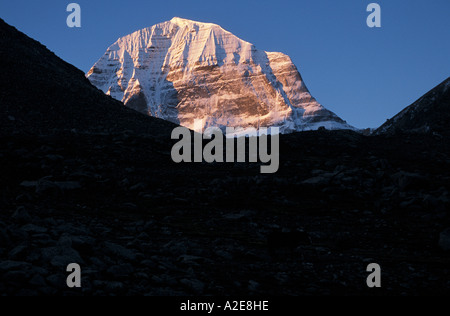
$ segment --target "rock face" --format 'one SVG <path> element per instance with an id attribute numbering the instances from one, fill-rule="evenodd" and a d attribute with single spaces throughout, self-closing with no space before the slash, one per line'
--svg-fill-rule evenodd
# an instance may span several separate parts
<path id="1" fill-rule="evenodd" d="M 86 76 L 92 83 L 107 94 L 123 102 L 129 107 L 146 114 L 173 122 L 194 129 L 194 119 L 203 119 L 205 128 L 211 126 L 253 128 L 279 126 L 284 133 L 295 131 L 317 129 L 322 126 L 331 129 L 353 129 L 348 124 L 319 104 L 310 94 L 296 67 L 288 56 L 281 53 L 270 53 L 258 50 L 253 45 L 238 38 L 217 25 L 198 22 L 177 18 L 170 21 L 147 28 L 121 38 L 109 48 L 103 57 L 92 68 Z"/>
<path id="2" fill-rule="evenodd" d="M 446 251 L 450 251 L 450 228 L 448 228 L 440 234 L 440 239 L 439 244 L 442 249 Z"/>
<path id="3" fill-rule="evenodd" d="M 377 130 L 374 132 L 378 134 L 409 133 L 411 132 L 420 133 L 432 132 L 447 133 L 450 122 L 450 78 L 449 78 L 443 82 L 418 100 L 410 106 L 406 108 L 396 116 L 389 120 Z"/>

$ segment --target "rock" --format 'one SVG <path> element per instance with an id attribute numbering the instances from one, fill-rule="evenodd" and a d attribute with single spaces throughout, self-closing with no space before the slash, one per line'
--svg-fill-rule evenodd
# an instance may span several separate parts
<path id="1" fill-rule="evenodd" d="M 140 265 L 144 266 L 147 269 L 153 268 L 157 267 L 157 265 L 153 260 L 149 260 L 145 259 L 147 260 L 142 260 L 140 263 Z"/>
<path id="2" fill-rule="evenodd" d="M 151 239 L 150 238 L 148 234 L 144 232 L 140 233 L 137 237 L 138 241 L 139 240 L 147 241 Z"/>
<path id="3" fill-rule="evenodd" d="M 47 234 L 33 234 L 33 242 L 32 242 L 34 246 L 45 247 L 49 247 L 55 245 L 56 242 Z"/>
<path id="4" fill-rule="evenodd" d="M 25 208 L 26 207 L 20 206 L 22 207 L 18 207 L 14 213 L 13 212 L 12 218 L 22 223 L 30 222 L 32 219 L 32 218 L 29 213 Z"/>
<path id="5" fill-rule="evenodd" d="M 43 222 L 44 222 L 47 227 L 50 226 L 52 226 L 53 227 L 57 225 L 57 223 L 54 218 L 45 218 Z"/>
<path id="6" fill-rule="evenodd" d="M 3 246 L 7 246 L 9 244 L 10 240 L 10 239 L 6 231 L 6 229 L 2 228 L 0 228 L 0 245 Z"/>
<path id="7" fill-rule="evenodd" d="M 75 250 L 72 250 L 73 252 L 69 254 L 59 255 L 54 257 L 51 261 L 51 265 L 55 267 L 62 268 L 66 268 L 69 264 L 74 263 L 81 264 L 84 262 L 79 255 Z"/>
<path id="8" fill-rule="evenodd" d="M 49 284 L 50 285 L 54 288 L 58 289 L 59 290 L 63 290 L 67 289 L 66 277 L 64 273 L 59 273 L 61 274 L 55 274 L 47 277 L 46 279 Z"/>
<path id="9" fill-rule="evenodd" d="M 178 261 L 188 265 L 191 266 L 200 266 L 200 264 L 205 262 L 208 261 L 204 258 L 196 256 L 188 255 L 181 255 L 178 259 Z"/>
<path id="10" fill-rule="evenodd" d="M 8 257 L 12 260 L 16 260 L 25 259 L 27 247 L 24 245 L 20 245 L 16 247 L 9 252 Z"/>
<path id="11" fill-rule="evenodd" d="M 91 250 L 93 246 L 94 246 L 96 242 L 95 239 L 92 238 L 87 236 L 75 236 L 71 237 L 72 245 L 73 248 L 80 251 Z"/>
<path id="12" fill-rule="evenodd" d="M 168 255 L 180 256 L 186 254 L 189 247 L 188 247 L 186 242 L 177 240 L 174 239 L 162 247 L 163 252 Z"/>
<path id="13" fill-rule="evenodd" d="M 138 184 L 131 186 L 129 190 L 132 191 L 142 191 L 146 190 L 147 186 L 145 183 L 138 183 Z"/>
<path id="14" fill-rule="evenodd" d="M 109 254 L 120 257 L 120 258 L 132 261 L 136 260 L 136 254 L 132 251 L 126 248 L 116 244 L 109 242 L 105 242 L 105 250 L 110 253 Z"/>
<path id="15" fill-rule="evenodd" d="M 111 267 L 106 271 L 114 277 L 117 278 L 129 278 L 130 276 L 134 271 L 132 265 L 128 264 L 124 264 L 120 265 L 116 265 Z"/>
<path id="16" fill-rule="evenodd" d="M 425 195 L 423 199 L 423 204 L 432 210 L 436 209 L 441 206 L 442 203 L 441 202 L 439 199 L 431 195 Z"/>
<path id="17" fill-rule="evenodd" d="M 202 282 L 198 280 L 192 279 L 184 279 L 180 280 L 180 283 L 184 285 L 195 292 L 195 294 L 197 294 L 198 295 L 203 293 L 205 286 L 206 285 Z"/>
<path id="18" fill-rule="evenodd" d="M 32 285 L 40 287 L 45 287 L 46 285 L 45 279 L 40 275 L 34 275 L 29 282 Z"/>
<path id="19" fill-rule="evenodd" d="M 112 292 L 114 293 L 123 290 L 124 286 L 124 284 L 120 282 L 107 282 L 106 285 L 106 291 L 110 293 Z"/>
<path id="20" fill-rule="evenodd" d="M 17 229 L 12 229 L 8 230 L 8 234 L 12 240 L 19 241 L 23 241 L 28 240 L 28 238 L 29 234 L 24 230 L 21 228 Z"/>
<path id="21" fill-rule="evenodd" d="M 65 191 L 81 189 L 82 187 L 80 183 L 79 182 L 71 181 L 67 181 L 63 182 L 55 182 L 55 184 L 60 190 Z"/>
<path id="22" fill-rule="evenodd" d="M 30 263 L 35 263 L 40 262 L 41 256 L 40 249 L 36 247 L 36 248 L 29 250 L 28 251 L 26 254 L 26 260 L 23 260 Z"/>
<path id="23" fill-rule="evenodd" d="M 293 252 L 297 248 L 301 246 L 308 245 L 311 243 L 310 237 L 309 237 L 308 233 L 302 231 L 286 232 L 282 232 L 276 231 L 278 232 L 273 232 L 268 235 L 267 240 L 267 245 L 269 250 L 272 255 L 274 255 L 286 252 Z"/>
<path id="24" fill-rule="evenodd" d="M 18 297 L 36 297 L 39 293 L 38 291 L 30 289 L 20 289 L 15 295 Z"/>
<path id="25" fill-rule="evenodd" d="M 130 202 L 126 202 L 128 203 L 125 203 L 122 205 L 123 209 L 132 211 L 137 209 L 138 208 L 136 204 Z"/>
<path id="26" fill-rule="evenodd" d="M 141 272 L 135 274 L 136 278 L 143 280 L 148 280 L 149 278 L 148 274 Z"/>
<path id="27" fill-rule="evenodd" d="M 58 246 L 64 247 L 67 248 L 71 248 L 72 246 L 72 238 L 68 235 L 67 234 L 62 236 L 61 237 L 58 241 Z"/>
<path id="28" fill-rule="evenodd" d="M 157 284 L 163 284 L 164 282 L 164 280 L 162 278 L 155 275 L 154 274 L 151 278 L 152 281 Z"/>
<path id="29" fill-rule="evenodd" d="M 55 182 L 48 180 L 52 177 L 45 177 L 37 182 L 36 189 L 36 193 L 40 195 L 57 195 L 65 191 L 81 189 L 82 187 L 80 183 L 75 181 L 59 181 Z M 22 186 L 29 185 L 27 186 L 32 186 L 34 182 L 22 182 Z"/>
<path id="30" fill-rule="evenodd" d="M 33 197 L 28 193 L 21 193 L 23 194 L 19 194 L 16 198 L 16 202 L 19 203 L 28 203 L 33 201 Z"/>
<path id="31" fill-rule="evenodd" d="M 224 259 L 228 260 L 232 260 L 233 258 L 232 254 L 231 254 L 228 252 L 220 250 L 215 251 L 216 255 Z"/>
<path id="32" fill-rule="evenodd" d="M 91 257 L 90 260 L 90 262 L 93 264 L 91 265 L 101 270 L 103 270 L 107 268 L 108 266 L 107 264 L 98 258 L 94 257 Z"/>
<path id="33" fill-rule="evenodd" d="M 260 286 L 260 284 L 258 282 L 250 280 L 249 282 L 248 289 L 253 292 L 257 291 Z"/>
<path id="34" fill-rule="evenodd" d="M 59 155 L 55 155 L 49 154 L 50 155 L 46 155 L 45 158 L 46 158 L 52 162 L 55 162 L 60 161 L 64 159 L 64 157 Z"/>
<path id="35" fill-rule="evenodd" d="M 310 178 L 302 182 L 303 184 L 316 186 L 320 186 L 329 184 L 330 180 L 328 178 L 319 176 L 317 177 Z"/>
<path id="36" fill-rule="evenodd" d="M 153 229 L 155 224 L 155 222 L 153 221 L 149 221 L 145 223 L 144 227 L 144 231 L 149 231 Z"/>
<path id="37" fill-rule="evenodd" d="M 288 274 L 284 272 L 280 272 L 275 275 L 275 279 L 277 280 L 278 284 L 282 285 L 287 284 L 289 280 L 289 276 Z"/>
<path id="38" fill-rule="evenodd" d="M 439 244 L 442 249 L 446 251 L 450 251 L 450 228 L 445 229 L 440 235 L 440 237 Z"/>
<path id="39" fill-rule="evenodd" d="M 49 274 L 48 270 L 45 269 L 41 267 L 34 265 L 30 267 L 31 274 L 34 275 L 38 275 L 45 276 Z"/>
<path id="40" fill-rule="evenodd" d="M 20 186 L 27 188 L 36 188 L 38 184 L 38 182 L 36 181 L 22 181 L 24 182 L 20 183 Z"/>
<path id="41" fill-rule="evenodd" d="M 85 181 L 93 181 L 101 179 L 102 177 L 101 175 L 86 171 L 79 171 L 69 175 L 70 180 L 71 179 L 75 179 Z"/>
<path id="42" fill-rule="evenodd" d="M 48 286 L 45 286 L 38 289 L 39 294 L 45 296 L 54 296 L 57 292 L 57 290 L 53 288 Z"/>
<path id="43" fill-rule="evenodd" d="M 92 280 L 91 279 L 83 274 L 83 277 L 81 279 L 81 289 L 84 295 L 85 294 L 91 294 L 92 288 L 92 284 L 90 280 Z"/>
<path id="44" fill-rule="evenodd" d="M 65 247 L 51 247 L 45 248 L 42 252 L 42 259 L 47 262 L 50 262 L 52 266 L 65 269 L 69 263 L 74 263 L 81 264 L 85 263 L 77 251 L 71 248 Z"/>
<path id="45" fill-rule="evenodd" d="M 67 234 L 73 236 L 85 236 L 90 234 L 90 232 L 88 228 L 80 224 L 79 222 L 77 226 L 76 226 L 70 223 L 65 222 L 60 224 L 55 227 L 55 231 L 59 233 L 60 234 Z M 74 240 L 74 238 L 72 238 L 72 243 Z"/>
<path id="46" fill-rule="evenodd" d="M 36 194 L 41 195 L 47 195 L 56 196 L 60 194 L 61 192 L 59 187 L 53 182 L 49 180 L 49 179 L 53 178 L 50 176 L 49 177 L 45 177 L 39 180 L 36 185 Z M 29 182 L 30 186 L 33 182 Z"/>
<path id="47" fill-rule="evenodd" d="M 22 230 L 28 233 L 33 233 L 38 234 L 45 233 L 48 231 L 47 228 L 39 226 L 32 224 L 28 224 L 24 226 L 23 225 Z"/>
<path id="48" fill-rule="evenodd" d="M 9 271 L 4 274 L 1 279 L 5 282 L 24 284 L 29 280 L 31 276 L 28 270 L 15 270 L 13 271 Z"/>
<path id="49" fill-rule="evenodd" d="M 25 270 L 29 268 L 30 268 L 31 265 L 29 263 L 17 261 L 8 261 L 10 260 L 6 261 L 0 262 L 0 272 L 14 271 L 21 270 Z"/>
<path id="50" fill-rule="evenodd" d="M 223 216 L 224 219 L 233 220 L 238 220 L 249 217 L 255 214 L 251 211 L 246 211 L 244 210 L 237 214 L 227 214 Z"/>
<path id="51" fill-rule="evenodd" d="M 397 184 L 400 190 L 409 190 L 423 188 L 427 186 L 429 181 L 428 178 L 422 175 L 414 173 L 410 173 L 402 171 L 399 172 L 391 176 L 392 180 Z"/>

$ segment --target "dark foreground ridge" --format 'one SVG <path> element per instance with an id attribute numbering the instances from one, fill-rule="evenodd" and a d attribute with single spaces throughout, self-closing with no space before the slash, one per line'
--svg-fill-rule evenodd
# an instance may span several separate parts
<path id="1" fill-rule="evenodd" d="M 170 124 L 134 113 L 100 93 L 83 78 L 81 73 L 1 21 L 0 26 L 2 85 L 0 104 L 1 109 L 0 166 L 0 293 L 8 295 L 251 295 L 356 294 L 360 295 L 399 294 L 450 294 L 450 255 L 439 246 L 440 234 L 450 226 L 450 143 L 445 136 L 432 133 L 369 137 L 350 132 L 311 132 L 286 135 L 281 138 L 281 167 L 276 175 L 261 175 L 256 164 L 174 164 L 171 159 Z M 66 285 L 66 265 L 73 262 L 82 266 L 82 289 L 69 289 Z M 382 266 L 382 289 L 367 289 L 367 265 L 374 262 Z M 63 98 L 53 101 L 59 85 L 67 85 L 78 99 Z M 97 116 L 96 107 L 110 108 L 111 117 Z M 20 55 L 33 54 L 24 59 Z"/>
<path id="2" fill-rule="evenodd" d="M 429 133 L 427 132 L 443 133 L 449 135 L 450 117 L 450 78 L 447 79 L 420 98 L 415 102 L 388 121 L 375 131 L 376 134 L 414 133 Z"/>
<path id="3" fill-rule="evenodd" d="M 80 133 L 112 134 L 126 132 L 156 136 L 169 134 L 175 125 L 158 119 L 147 117 L 127 108 L 121 103 L 105 95 L 91 84 L 85 77 L 83 72 L 59 58 L 40 43 L 28 37 L 0 19 L 0 61 L 1 65 L 0 84 L 0 135 L 22 134 L 41 135 L 56 134 L 62 131 L 69 131 Z"/>
<path id="4" fill-rule="evenodd" d="M 428 136 L 384 139 L 363 137 L 352 133 L 325 132 L 291 135 L 283 139 L 280 172 L 270 176 L 260 175 L 258 166 L 243 164 L 208 165 L 204 164 L 177 165 L 171 162 L 168 147 L 155 145 L 151 139 L 126 136 L 83 136 L 70 134 L 48 137 L 31 136 L 2 138 L 0 152 L 1 191 L 0 238 L 0 292 L 7 294 L 75 294 L 228 295 L 264 294 L 279 295 L 324 294 L 449 294 L 450 258 L 439 246 L 439 234 L 449 226 L 450 149 L 447 142 Z M 65 285 L 65 266 L 73 262 L 81 263 L 83 271 L 83 290 L 68 290 Z M 383 267 L 383 288 L 377 292 L 366 288 L 366 266 L 374 261 Z"/>

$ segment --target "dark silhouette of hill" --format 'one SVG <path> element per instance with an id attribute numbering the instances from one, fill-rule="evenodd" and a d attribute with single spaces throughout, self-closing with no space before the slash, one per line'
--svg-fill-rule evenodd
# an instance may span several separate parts
<path id="1" fill-rule="evenodd" d="M 105 95 L 91 84 L 85 77 L 83 72 L 59 58 L 40 43 L 28 37 L 0 19 L 0 66 L 1 70 L 0 79 L 0 134 L 9 135 L 13 133 L 50 134 L 73 130 L 83 133 L 118 133 L 128 130 L 137 133 L 158 135 L 173 129 L 174 125 L 155 118 L 149 118 L 125 107 L 119 102 Z"/>
<path id="2" fill-rule="evenodd" d="M 375 134 L 409 133 L 420 133 L 435 132 L 449 134 L 450 118 L 450 77 L 423 96 L 411 105 L 389 120 L 378 129 L 376 130 Z"/>

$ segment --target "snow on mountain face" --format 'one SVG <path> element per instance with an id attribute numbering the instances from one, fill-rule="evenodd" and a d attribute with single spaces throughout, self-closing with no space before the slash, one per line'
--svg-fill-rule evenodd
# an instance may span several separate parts
<path id="1" fill-rule="evenodd" d="M 140 112 L 176 123 L 189 128 L 194 129 L 194 119 L 204 119 L 204 128 L 212 126 L 250 128 L 278 126 L 282 133 L 303 130 L 312 130 L 323 126 L 329 129 L 354 129 L 333 113 L 327 110 L 312 97 L 305 85 L 297 69 L 288 56 L 281 53 L 270 53 L 258 50 L 253 45 L 238 38 L 215 24 L 202 23 L 178 18 L 139 31 L 119 39 L 92 68 L 87 75 L 92 84 L 126 105 Z"/>

